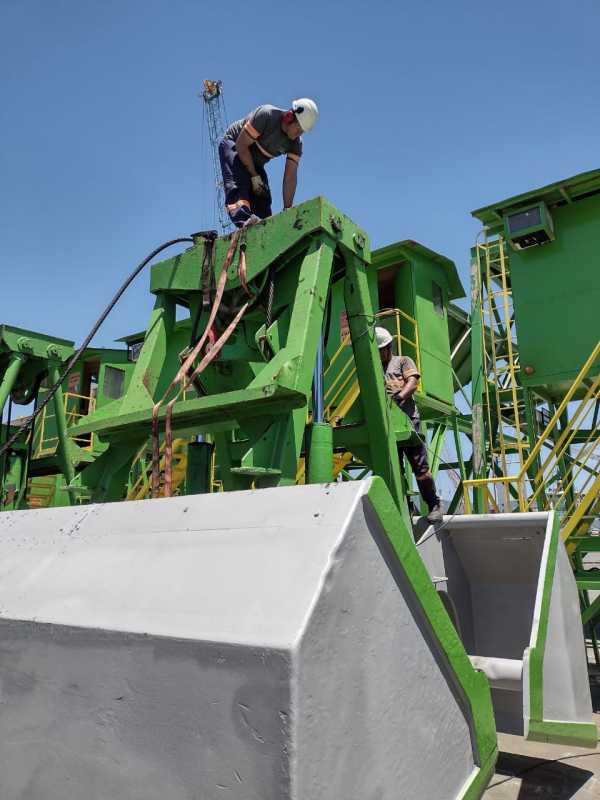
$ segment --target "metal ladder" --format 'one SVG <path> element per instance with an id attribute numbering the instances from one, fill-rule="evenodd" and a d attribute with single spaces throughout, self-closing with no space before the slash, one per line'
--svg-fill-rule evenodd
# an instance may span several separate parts
<path id="1" fill-rule="evenodd" d="M 527 433 L 527 426 L 524 394 L 519 382 L 520 368 L 508 258 L 505 240 L 500 236 L 495 239 L 477 244 L 475 249 L 478 269 L 481 277 L 481 305 L 482 327 L 486 333 L 483 350 L 485 379 L 484 383 L 485 407 L 489 435 L 490 457 L 495 469 L 503 476 L 520 470 L 527 459 L 530 443 Z M 502 502 L 508 511 L 511 505 L 511 497 L 508 489 L 505 485 L 504 498 L 495 497 L 495 504 Z"/>

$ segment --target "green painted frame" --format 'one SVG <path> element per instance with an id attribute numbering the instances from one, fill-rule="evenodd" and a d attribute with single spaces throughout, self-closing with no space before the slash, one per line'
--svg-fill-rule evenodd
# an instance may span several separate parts
<path id="1" fill-rule="evenodd" d="M 416 548 L 410 531 L 397 511 L 396 506 L 384 482 L 377 475 L 373 480 L 366 496 L 390 543 L 407 580 L 424 612 L 432 633 L 439 643 L 471 713 L 473 754 L 477 766 L 460 796 L 461 800 L 474 800 L 481 797 L 494 771 L 498 753 L 496 731 L 489 684 L 484 674 L 474 669 L 452 622 L 447 614 Z"/>
<path id="2" fill-rule="evenodd" d="M 598 733 L 594 724 L 553 721 L 544 719 L 543 686 L 544 661 L 549 621 L 551 593 L 556 566 L 558 548 L 561 544 L 561 514 L 555 511 L 550 537 L 545 543 L 541 567 L 543 578 L 536 601 L 536 609 L 539 609 L 537 625 L 532 633 L 532 642 L 529 649 L 528 662 L 529 684 L 528 688 L 529 698 L 529 717 L 525 720 L 526 724 L 525 737 L 531 740 L 545 742 L 549 741 L 584 747 L 594 748 L 598 740 Z"/>

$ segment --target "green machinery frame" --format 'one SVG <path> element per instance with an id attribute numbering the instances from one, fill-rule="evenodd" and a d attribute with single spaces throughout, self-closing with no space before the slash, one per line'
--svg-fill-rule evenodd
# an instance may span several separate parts
<path id="1" fill-rule="evenodd" d="M 333 286 L 341 284 L 362 398 L 368 398 L 368 409 L 350 424 L 336 426 L 332 432 L 332 447 L 359 451 L 365 465 L 382 477 L 407 522 L 408 518 L 395 443 L 411 436 L 402 414 L 394 414 L 386 397 L 374 338 L 373 281 L 369 272 L 370 252 L 367 234 L 323 198 L 317 198 L 246 229 L 229 269 L 217 325 L 222 331 L 251 294 L 250 306 L 232 337 L 186 397 L 176 401 L 172 414 L 173 433 L 179 436 L 209 435 L 215 444 L 220 477 L 224 490 L 295 484 L 300 457 L 311 457 L 312 425 L 308 424 L 312 406 L 313 376 L 323 337 L 327 302 Z M 96 433 L 109 447 L 81 473 L 80 481 L 92 501 L 120 500 L 134 456 L 151 434 L 153 406 L 165 392 L 189 349 L 207 322 L 206 285 L 217 283 L 231 239 L 198 234 L 192 248 L 152 267 L 151 288 L 157 299 L 126 394 L 69 429 L 72 437 Z M 176 322 L 176 307 L 185 308 L 190 317 Z M 240 254 L 244 250 L 248 274 L 240 275 Z M 165 425 L 165 407 L 158 414 L 159 426 Z"/>
<path id="2" fill-rule="evenodd" d="M 21 405 L 34 401 L 42 381 L 47 376 L 52 383 L 59 379 L 62 366 L 73 353 L 73 342 L 2 324 L 0 328 L 0 361 L 3 376 L 0 382 L 0 417 L 8 400 L 16 399 Z M 9 452 L 5 453 L 2 471 L 4 477 L 0 502 L 0 510 L 12 510 L 21 507 L 26 486 L 25 479 L 31 459 L 31 449 L 26 441 L 17 441 Z M 80 448 L 68 437 L 62 387 L 60 386 L 53 399 L 57 444 L 54 467 L 60 470 L 67 485 L 71 484 L 75 477 L 74 463 L 83 458 Z M 8 422 L 3 431 L 6 438 L 14 432 Z"/>

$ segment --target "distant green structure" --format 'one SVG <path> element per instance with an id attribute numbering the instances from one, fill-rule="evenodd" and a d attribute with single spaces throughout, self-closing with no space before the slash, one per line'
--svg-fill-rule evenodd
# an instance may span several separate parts
<path id="1" fill-rule="evenodd" d="M 521 368 L 521 384 L 558 398 L 563 396 L 597 343 L 600 332 L 600 170 L 594 170 L 490 205 L 472 212 L 487 228 L 487 237 L 500 233 L 509 245 L 510 279 L 516 322 Z M 588 375 L 597 375 L 600 365 L 598 359 Z"/>
<path id="2" fill-rule="evenodd" d="M 473 480 L 464 481 L 466 509 L 477 512 L 561 509 L 563 538 L 573 562 L 582 608 L 582 617 L 595 653 L 596 664 L 600 664 L 596 627 L 600 617 L 600 599 L 588 593 L 600 590 L 600 571 L 586 568 L 586 553 L 600 551 L 597 521 L 600 515 L 600 247 L 600 170 L 594 170 L 497 202 L 472 213 L 485 226 L 472 253 L 472 408 Z"/>
<path id="3" fill-rule="evenodd" d="M 396 308 L 415 320 L 417 329 L 423 332 L 419 339 L 418 358 L 416 349 L 407 343 L 405 354 L 420 362 L 422 372 L 420 391 L 425 397 L 424 403 L 437 400 L 454 407 L 454 389 L 452 375 L 450 344 L 448 333 L 448 311 L 450 301 L 464 297 L 465 293 L 455 263 L 448 258 L 412 240 L 405 240 L 372 252 L 372 268 L 377 269 L 378 283 L 378 304 L 380 309 Z"/>

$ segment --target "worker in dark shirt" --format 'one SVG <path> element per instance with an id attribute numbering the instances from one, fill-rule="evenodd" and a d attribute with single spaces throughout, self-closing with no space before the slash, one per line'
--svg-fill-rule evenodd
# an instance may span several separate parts
<path id="1" fill-rule="evenodd" d="M 386 392 L 396 404 L 409 418 L 416 433 L 420 435 L 420 421 L 419 412 L 413 396 L 417 388 L 420 375 L 413 360 L 407 356 L 393 356 L 392 351 L 393 337 L 384 327 L 375 327 L 375 333 L 385 377 Z M 427 518 L 431 523 L 444 519 L 440 499 L 437 494 L 435 483 L 428 464 L 426 443 L 422 440 L 417 446 L 398 446 L 401 469 L 404 475 L 404 456 L 408 460 L 416 479 L 419 491 L 429 510 Z"/>
<path id="2" fill-rule="evenodd" d="M 292 108 L 286 111 L 271 105 L 261 105 L 247 117 L 232 124 L 227 130 L 219 143 L 219 155 L 224 185 L 226 206 L 231 219 L 238 228 L 248 223 L 271 215 L 271 195 L 265 165 L 270 159 L 286 154 L 286 162 L 283 179 L 283 208 L 290 208 L 293 204 L 297 183 L 297 171 L 302 152 L 301 135 L 311 130 L 317 121 L 319 112 L 313 100 L 302 98 L 292 102 Z"/>

